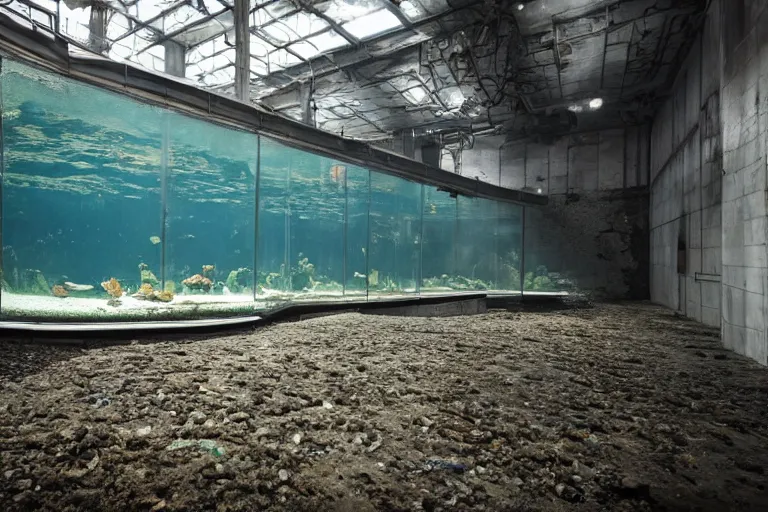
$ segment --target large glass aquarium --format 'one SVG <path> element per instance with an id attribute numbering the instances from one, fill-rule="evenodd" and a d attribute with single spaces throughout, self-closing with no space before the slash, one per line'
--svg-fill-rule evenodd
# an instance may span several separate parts
<path id="1" fill-rule="evenodd" d="M 520 293 L 521 287 L 549 289 L 534 269 L 530 281 L 523 270 L 523 206 L 466 197 L 286 145 L 267 137 L 223 126 L 150 105 L 4 58 L 0 81 L 2 192 L 2 287 L 0 317 L 4 320 L 57 321 L 171 320 L 252 315 L 297 302 L 382 300 L 468 292 Z"/>

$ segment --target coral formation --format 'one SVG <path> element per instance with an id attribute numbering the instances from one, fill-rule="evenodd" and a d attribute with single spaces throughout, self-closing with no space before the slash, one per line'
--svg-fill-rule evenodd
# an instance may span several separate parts
<path id="1" fill-rule="evenodd" d="M 151 285 L 153 288 L 159 286 L 160 282 L 151 270 L 150 270 L 148 265 L 144 263 L 139 264 L 140 275 L 140 279 L 141 283 L 145 283 Z"/>
<path id="2" fill-rule="evenodd" d="M 123 291 L 121 286 L 119 282 L 113 277 L 108 281 L 102 282 L 101 285 L 104 290 L 114 299 L 119 299 L 123 295 Z"/>
<path id="3" fill-rule="evenodd" d="M 53 295 L 60 298 L 64 298 L 69 296 L 69 292 L 66 289 L 66 288 L 60 285 L 54 285 L 51 290 Z"/>
<path id="4" fill-rule="evenodd" d="M 174 297 L 173 293 L 169 291 L 154 291 L 152 295 L 152 300 L 155 300 L 163 302 L 171 302 Z"/>
<path id="5" fill-rule="evenodd" d="M 182 281 L 182 284 L 189 289 L 195 291 L 201 291 L 206 292 L 210 291 L 213 286 L 213 282 L 209 278 L 204 276 L 200 274 L 196 274 Z"/>
<path id="6" fill-rule="evenodd" d="M 166 302 L 172 302 L 174 295 L 171 291 L 163 291 L 155 290 L 147 283 L 143 283 L 138 292 L 132 295 L 133 298 L 140 300 L 144 300 Z"/>
<path id="7" fill-rule="evenodd" d="M 310 290 L 314 288 L 315 281 L 313 279 L 315 271 L 315 266 L 311 263 L 307 257 L 302 257 L 303 255 L 299 254 L 299 260 L 296 268 L 291 271 L 291 281 L 292 289 L 296 291 L 306 290 Z"/>
<path id="8" fill-rule="evenodd" d="M 215 265 L 203 265 L 202 268 L 202 276 L 209 279 L 209 280 L 212 279 L 213 273 L 215 269 Z"/>

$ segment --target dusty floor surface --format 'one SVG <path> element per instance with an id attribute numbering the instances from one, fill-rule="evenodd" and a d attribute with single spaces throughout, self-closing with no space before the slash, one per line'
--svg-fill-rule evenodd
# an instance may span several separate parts
<path id="1" fill-rule="evenodd" d="M 720 348 L 717 332 L 647 304 L 598 306 L 594 309 L 535 313 L 496 312 L 474 317 L 426 319 L 345 315 L 320 318 L 216 338 L 80 350 L 0 344 L 0 510 L 315 510 L 319 511 L 418 510 L 674 510 L 733 511 L 768 510 L 768 370 Z"/>

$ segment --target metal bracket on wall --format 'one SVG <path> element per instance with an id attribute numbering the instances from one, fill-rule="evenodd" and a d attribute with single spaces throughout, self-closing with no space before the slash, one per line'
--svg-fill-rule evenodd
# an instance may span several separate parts
<path id="1" fill-rule="evenodd" d="M 695 272 L 695 282 L 721 282 L 721 274 L 710 274 Z"/>

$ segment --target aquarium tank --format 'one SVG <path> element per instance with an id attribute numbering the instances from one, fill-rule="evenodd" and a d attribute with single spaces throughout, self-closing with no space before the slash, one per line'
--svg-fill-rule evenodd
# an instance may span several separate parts
<path id="1" fill-rule="evenodd" d="M 387 300 L 439 294 L 485 293 L 519 293 L 523 290 L 553 291 L 558 287 L 539 266 L 523 269 L 523 206 L 457 195 L 425 185 L 293 147 L 261 135 L 215 124 L 151 105 L 3 57 L 0 84 L 2 191 L 2 287 L 0 313 L 1 320 L 48 321 L 92 321 L 165 320 L 249 316 L 290 304 L 308 302 Z"/>

